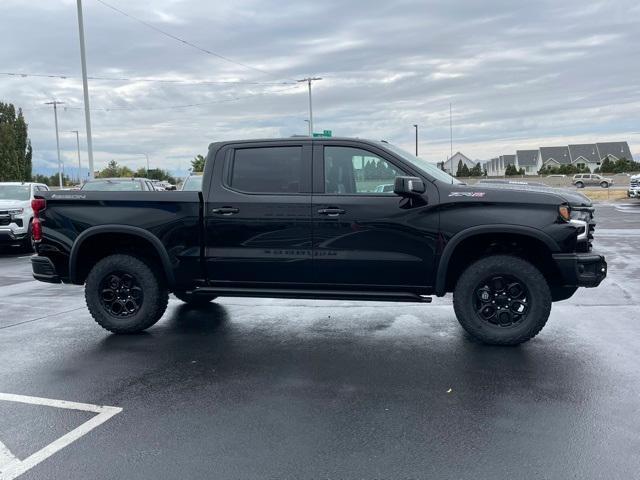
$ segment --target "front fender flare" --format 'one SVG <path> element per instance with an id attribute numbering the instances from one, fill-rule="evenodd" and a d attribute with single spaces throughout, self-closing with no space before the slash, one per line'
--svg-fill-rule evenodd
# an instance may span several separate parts
<path id="1" fill-rule="evenodd" d="M 107 233 L 123 233 L 139 237 L 150 242 L 161 259 L 163 270 L 170 288 L 175 285 L 175 279 L 169 255 L 161 241 L 154 235 L 150 232 L 139 227 L 123 225 L 101 225 L 87 228 L 78 236 L 74 242 L 70 253 L 69 262 L 69 278 L 71 283 L 78 284 L 77 265 L 79 252 L 83 243 L 90 238 L 96 235 Z"/>
<path id="2" fill-rule="evenodd" d="M 551 252 L 558 252 L 560 249 L 556 241 L 543 231 L 532 227 L 515 225 L 492 224 L 494 225 L 482 225 L 468 228 L 457 233 L 447 242 L 439 259 L 436 276 L 435 289 L 436 296 L 444 296 L 446 293 L 446 281 L 448 268 L 452 255 L 456 248 L 462 241 L 474 236 L 491 233 L 500 233 L 515 234 L 529 237 L 542 242 L 549 248 Z"/>

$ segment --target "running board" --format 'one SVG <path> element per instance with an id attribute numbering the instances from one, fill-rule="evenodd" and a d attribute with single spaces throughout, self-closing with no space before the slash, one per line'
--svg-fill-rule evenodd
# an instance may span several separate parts
<path id="1" fill-rule="evenodd" d="M 254 297 L 273 298 L 296 299 L 320 299 L 343 300 L 374 301 L 407 302 L 430 303 L 433 298 L 409 292 L 343 291 L 298 289 L 269 289 L 247 288 L 219 287 L 202 287 L 188 292 L 197 295 L 221 296 L 236 297 Z"/>

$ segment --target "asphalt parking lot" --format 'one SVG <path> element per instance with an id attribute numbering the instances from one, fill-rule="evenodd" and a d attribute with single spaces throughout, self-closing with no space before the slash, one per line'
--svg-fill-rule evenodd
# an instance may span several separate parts
<path id="1" fill-rule="evenodd" d="M 638 478 L 640 466 L 640 201 L 597 205 L 596 248 L 607 256 L 609 276 L 599 288 L 579 291 L 571 300 L 555 304 L 547 327 L 532 342 L 512 348 L 482 346 L 467 338 L 457 323 L 448 296 L 429 305 L 352 302 L 223 298 L 203 310 L 193 310 L 173 298 L 163 319 L 143 335 L 114 336 L 99 328 L 88 315 L 80 287 L 48 285 L 32 281 L 28 257 L 9 251 L 0 256 L 0 470 L 8 479 L 20 474 L 19 463 L 29 463 L 20 479 L 133 479 L 218 478 L 367 479 Z"/>

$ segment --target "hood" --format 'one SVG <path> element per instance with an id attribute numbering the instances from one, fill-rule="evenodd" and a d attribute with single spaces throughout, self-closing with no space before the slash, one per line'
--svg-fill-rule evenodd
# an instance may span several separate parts
<path id="1" fill-rule="evenodd" d="M 478 184 L 471 186 L 475 189 L 490 190 L 508 190 L 516 192 L 519 191 L 531 193 L 540 193 L 556 195 L 562 198 L 572 206 L 582 206 L 589 207 L 593 205 L 589 198 L 582 194 L 573 190 L 568 189 L 537 185 L 505 183 L 487 183 L 485 184 Z"/>
<path id="2" fill-rule="evenodd" d="M 30 207 L 30 201 L 10 200 L 0 200 L 0 210 L 5 210 L 17 208 L 26 208 Z"/>

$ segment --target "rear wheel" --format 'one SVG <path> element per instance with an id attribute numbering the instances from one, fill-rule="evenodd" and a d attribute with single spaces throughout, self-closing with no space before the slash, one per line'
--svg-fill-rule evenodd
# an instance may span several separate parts
<path id="1" fill-rule="evenodd" d="M 548 285 L 543 275 L 530 263 L 520 258 L 506 255 L 496 255 L 481 259 L 470 266 L 460 276 L 454 291 L 454 307 L 458 321 L 469 334 L 485 343 L 499 345 L 516 345 L 527 341 L 537 335 L 544 326 L 550 314 L 552 299 Z"/>
<path id="2" fill-rule="evenodd" d="M 190 305 L 197 306 L 203 306 L 208 304 L 217 297 L 216 296 L 202 295 L 201 294 L 195 295 L 187 292 L 183 290 L 173 291 L 174 296 L 180 300 Z"/>
<path id="3" fill-rule="evenodd" d="M 603 188 L 608 188 L 609 186 L 608 182 L 604 181 L 600 183 L 600 186 Z"/>
<path id="4" fill-rule="evenodd" d="M 582 182 L 576 182 L 575 185 L 578 188 L 584 188 L 584 183 Z"/>
<path id="5" fill-rule="evenodd" d="M 104 328 L 114 333 L 136 333 L 144 330 L 155 324 L 165 312 L 168 301 L 168 292 L 161 275 L 143 260 L 134 256 L 117 254 L 103 258 L 92 268 L 87 278 L 85 286 L 85 299 L 90 312 L 97 323 Z"/>

